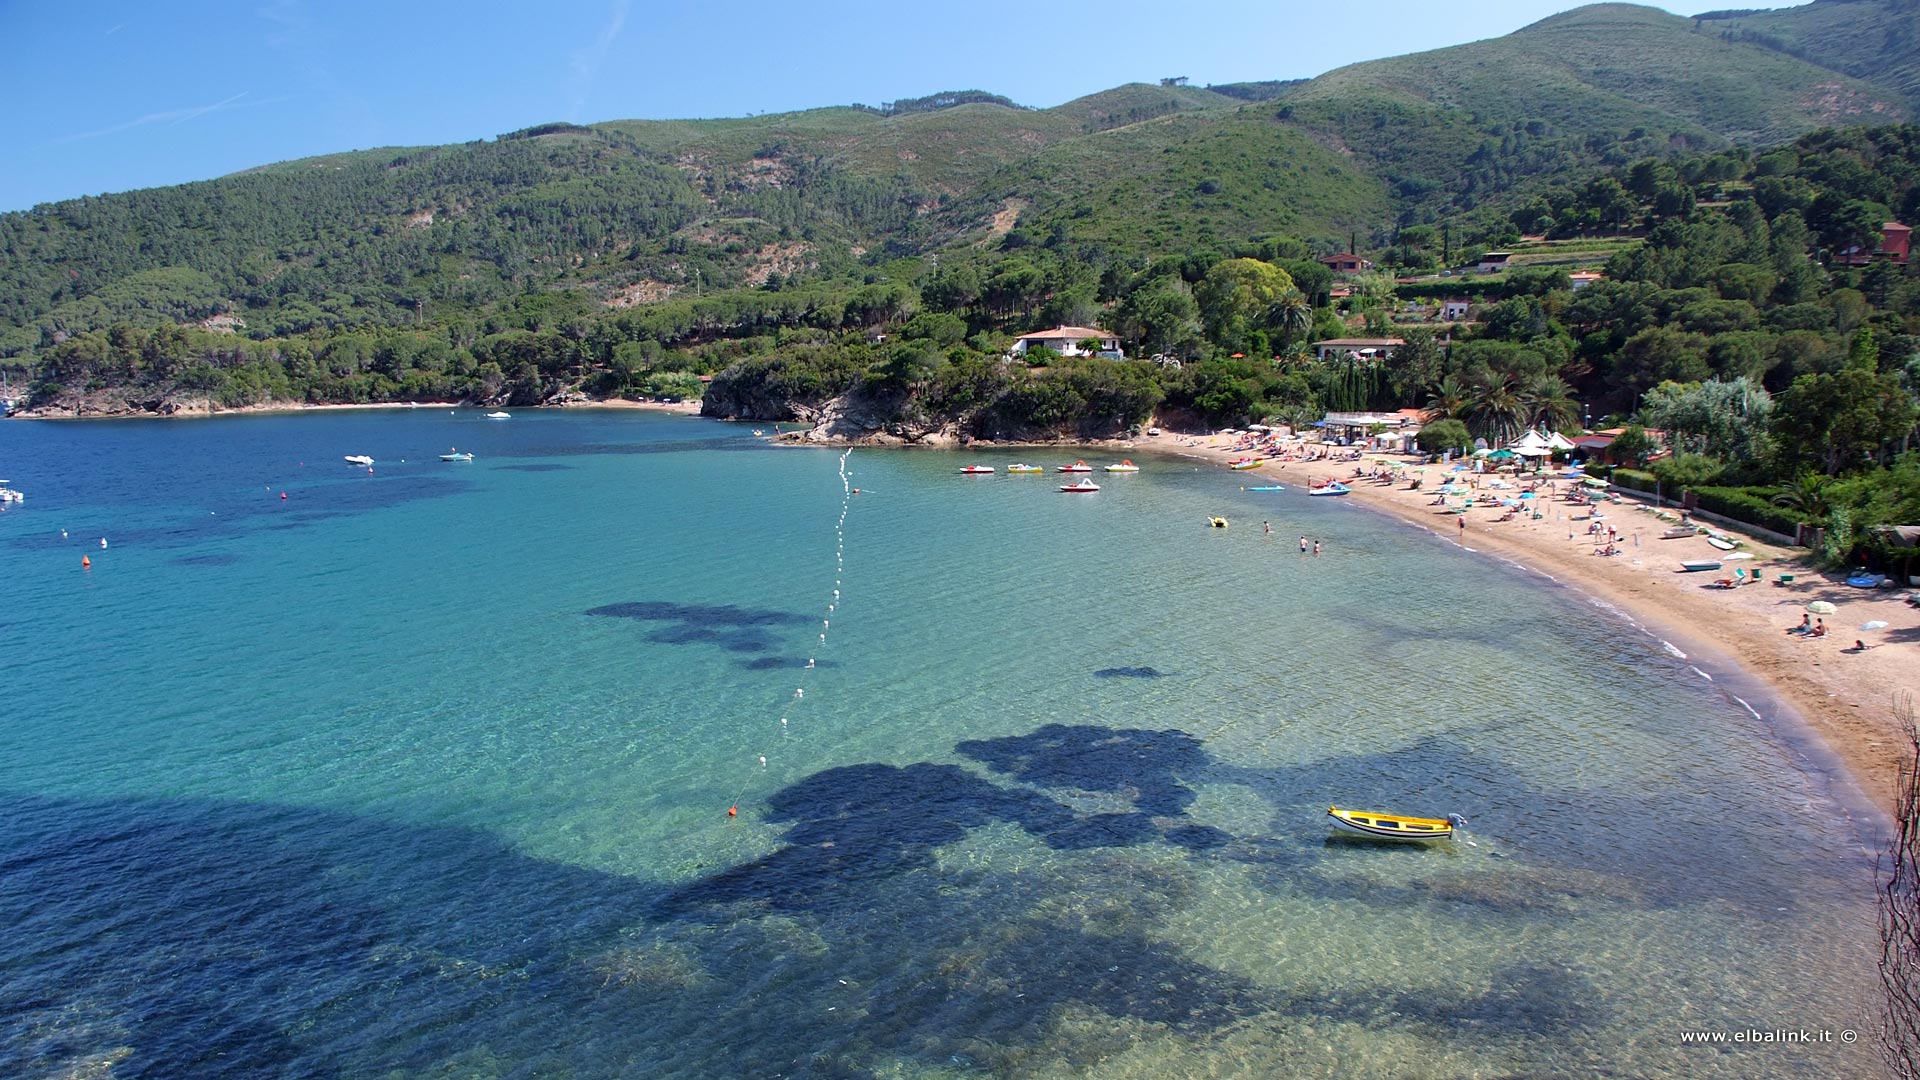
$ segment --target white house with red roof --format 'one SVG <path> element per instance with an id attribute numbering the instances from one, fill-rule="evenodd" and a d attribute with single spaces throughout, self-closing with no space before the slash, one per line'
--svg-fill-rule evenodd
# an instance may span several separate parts
<path id="1" fill-rule="evenodd" d="M 1052 329 L 1023 335 L 1017 339 L 1011 350 L 1014 355 L 1023 355 L 1031 348 L 1047 348 L 1063 356 L 1085 356 L 1120 352 L 1119 339 L 1113 333 L 1096 328 L 1077 326 L 1060 326 Z M 1098 341 L 1098 348 L 1091 350 L 1082 347 L 1082 343 L 1090 340 Z"/>

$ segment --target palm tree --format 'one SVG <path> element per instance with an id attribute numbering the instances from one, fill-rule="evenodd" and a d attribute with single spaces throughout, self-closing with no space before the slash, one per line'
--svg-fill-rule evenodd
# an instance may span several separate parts
<path id="1" fill-rule="evenodd" d="M 1529 380 L 1519 395 L 1526 406 L 1528 426 L 1544 424 L 1551 430 L 1569 426 L 1579 421 L 1579 408 L 1572 397 L 1572 388 L 1562 377 L 1552 374 L 1542 374 Z"/>
<path id="2" fill-rule="evenodd" d="M 1292 288 L 1283 293 L 1274 305 L 1272 319 L 1277 328 L 1281 330 L 1284 339 L 1290 343 L 1298 337 L 1303 337 L 1311 330 L 1313 323 L 1313 314 L 1311 305 L 1304 293 L 1297 288 Z"/>
<path id="3" fill-rule="evenodd" d="M 1452 375 L 1447 375 L 1431 388 L 1425 405 L 1426 421 L 1443 419 L 1464 419 L 1471 399 L 1468 388 Z"/>
<path id="4" fill-rule="evenodd" d="M 1791 480 L 1784 482 L 1771 500 L 1773 504 L 1798 509 L 1809 522 L 1817 523 L 1823 521 L 1835 506 L 1829 490 L 1833 478 L 1813 471 L 1806 471 Z"/>
<path id="5" fill-rule="evenodd" d="M 1526 407 L 1507 376 L 1493 375 L 1485 382 L 1473 388 L 1473 395 L 1467 407 L 1467 421 L 1476 434 L 1495 444 L 1509 440 L 1525 424 L 1527 417 Z"/>

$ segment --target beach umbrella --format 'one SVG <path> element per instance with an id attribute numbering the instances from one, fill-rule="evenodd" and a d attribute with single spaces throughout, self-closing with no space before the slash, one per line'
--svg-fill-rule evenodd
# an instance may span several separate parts
<path id="1" fill-rule="evenodd" d="M 1868 631 L 1881 629 L 1888 625 L 1887 621 L 1879 620 L 1871 620 L 1861 625 L 1860 629 Z"/>
<path id="2" fill-rule="evenodd" d="M 1806 610 L 1811 613 L 1816 614 L 1831 614 L 1836 612 L 1836 606 L 1829 602 L 1816 600 L 1806 605 Z"/>

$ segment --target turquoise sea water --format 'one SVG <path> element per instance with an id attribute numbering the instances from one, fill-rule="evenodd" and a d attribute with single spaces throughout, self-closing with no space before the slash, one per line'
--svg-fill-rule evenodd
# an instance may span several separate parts
<path id="1" fill-rule="evenodd" d="M 1058 494 L 1058 475 L 1006 476 L 1018 454 L 854 450 L 844 495 L 839 451 L 768 446 L 743 427 L 654 414 L 521 412 L 509 421 L 428 410 L 184 421 L 0 424 L 0 473 L 29 498 L 0 517 L 0 1076 L 155 1077 L 1829 1077 L 1873 1074 L 1872 834 L 1783 735 L 1647 636 L 1567 591 L 1339 501 L 1241 489 L 1247 478 L 1165 456 L 1087 496 Z M 1470 842 L 1416 850 L 1329 840 L 1327 804 L 1471 817 Z M 1683 1031 L 1803 1030 L 1831 1042 L 1683 1045 Z M 1003 467 L 991 478 L 955 474 L 975 459 Z M 436 461 L 450 445 L 477 453 L 469 465 Z"/>

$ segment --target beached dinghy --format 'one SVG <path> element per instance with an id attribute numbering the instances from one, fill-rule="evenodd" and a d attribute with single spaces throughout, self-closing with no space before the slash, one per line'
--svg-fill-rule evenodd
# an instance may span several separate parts
<path id="1" fill-rule="evenodd" d="M 1661 539 L 1671 539 L 1691 537 L 1697 534 L 1701 531 L 1698 526 L 1690 524 L 1678 524 L 1665 529 L 1660 536 Z"/>
<path id="2" fill-rule="evenodd" d="M 1402 841 L 1428 841 L 1452 838 L 1456 829 L 1464 829 L 1466 822 L 1460 815 L 1452 814 L 1443 819 L 1432 819 L 1388 814 L 1366 811 L 1344 810 L 1330 806 L 1327 812 L 1337 826 L 1348 831 L 1371 837 Z"/>
<path id="3" fill-rule="evenodd" d="M 1722 567 L 1721 561 L 1714 559 L 1703 559 L 1701 560 L 1686 560 L 1681 563 L 1682 572 L 1698 572 L 1718 570 Z"/>
<path id="4" fill-rule="evenodd" d="M 1260 459 L 1248 458 L 1244 458 L 1235 460 L 1229 463 L 1229 468 L 1235 470 L 1249 470 L 1258 467 L 1261 463 Z"/>

